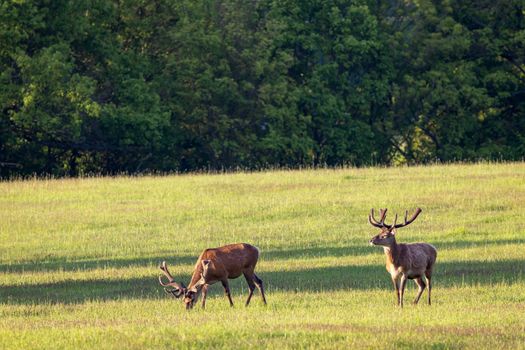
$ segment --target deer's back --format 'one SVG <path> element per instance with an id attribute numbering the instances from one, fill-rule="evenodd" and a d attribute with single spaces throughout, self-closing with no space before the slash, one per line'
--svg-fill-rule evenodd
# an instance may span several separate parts
<path id="1" fill-rule="evenodd" d="M 253 270 L 258 260 L 259 254 L 259 250 L 255 247 L 246 243 L 237 243 L 215 248 L 211 248 L 204 250 L 200 257 L 199 261 L 197 265 L 200 265 L 200 261 L 206 259 L 211 260 L 216 276 L 221 276 L 225 275 L 229 278 L 235 278 L 240 276 L 245 271 L 250 269 Z"/>

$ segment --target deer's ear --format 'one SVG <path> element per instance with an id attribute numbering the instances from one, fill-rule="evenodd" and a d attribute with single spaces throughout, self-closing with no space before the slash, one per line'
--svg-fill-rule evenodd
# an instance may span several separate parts
<path id="1" fill-rule="evenodd" d="M 204 280 L 207 277 L 208 271 L 211 261 L 212 260 L 205 259 L 207 260 L 202 260 L 201 262 L 203 269 L 202 273 L 201 275 Z"/>

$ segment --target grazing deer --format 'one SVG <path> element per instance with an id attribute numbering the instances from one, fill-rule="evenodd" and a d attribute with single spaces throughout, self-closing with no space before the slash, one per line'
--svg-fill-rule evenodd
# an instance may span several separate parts
<path id="1" fill-rule="evenodd" d="M 263 282 L 254 272 L 259 256 L 259 252 L 257 248 L 249 244 L 242 243 L 223 246 L 218 248 L 206 249 L 200 255 L 195 266 L 191 281 L 187 288 L 183 283 L 177 283 L 169 272 L 165 260 L 160 266 L 161 271 L 168 279 L 169 283 L 163 283 L 161 274 L 159 277 L 159 283 L 164 287 L 173 287 L 173 289 L 165 288 L 165 291 L 177 298 L 184 296 L 184 301 L 187 310 L 192 308 L 198 299 L 199 293 L 202 290 L 202 307 L 205 308 L 206 296 L 209 285 L 220 281 L 224 287 L 225 293 L 229 300 L 230 306 L 234 306 L 231 296 L 228 281 L 228 279 L 234 279 L 243 274 L 248 284 L 250 291 L 246 303 L 248 307 L 255 288 L 256 286 L 261 293 L 262 299 L 266 306 L 266 301 L 264 293 Z"/>
<path id="2" fill-rule="evenodd" d="M 406 226 L 413 222 L 418 216 L 422 210 L 418 207 L 411 218 L 407 221 L 408 211 L 406 211 L 405 216 L 404 223 L 400 224 L 396 224 L 397 220 L 397 213 L 393 225 L 388 225 L 384 223 L 386 215 L 387 209 L 380 209 L 380 219 L 378 222 L 374 217 L 374 211 L 372 208 L 369 218 L 369 223 L 374 226 L 380 228 L 381 232 L 375 236 L 370 241 L 371 245 L 383 246 L 384 252 L 386 256 L 386 269 L 390 273 L 397 295 L 398 305 L 403 307 L 403 299 L 405 287 L 407 279 L 414 279 L 418 287 L 418 293 L 413 304 L 417 304 L 426 286 L 422 276 L 425 276 L 428 283 L 428 304 L 431 305 L 431 284 L 432 270 L 437 257 L 437 252 L 435 247 L 426 243 L 398 244 L 396 241 L 396 229 Z"/>

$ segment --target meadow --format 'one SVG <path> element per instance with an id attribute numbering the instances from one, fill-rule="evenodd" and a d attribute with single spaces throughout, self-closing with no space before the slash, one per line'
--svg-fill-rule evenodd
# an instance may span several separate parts
<path id="1" fill-rule="evenodd" d="M 352 168 L 220 174 L 32 180 L 0 182 L 0 349 L 215 349 L 219 348 L 340 349 L 361 348 L 486 349 L 525 349 L 525 163 L 474 164 L 386 168 Z M 248 291 L 243 277 L 230 283 L 235 305 L 231 309 L 220 285 L 211 286 L 205 311 L 197 307 L 187 313 L 181 301 L 167 296 L 157 282 L 159 263 L 164 259 L 177 279 L 188 283 L 197 256 L 204 248 L 242 241 L 256 245 L 262 252 L 256 271 L 266 284 L 268 306 L 264 307 L 257 290 L 249 307 L 243 307 Z M 381 249 L 367 243 L 378 230 L 367 223 L 367 216 L 371 208 L 389 207 L 390 216 L 420 207 L 424 210 L 414 223 L 398 231 L 398 242 L 429 242 L 439 250 L 433 281 L 433 306 L 426 305 L 426 291 L 419 305 L 410 304 L 416 293 L 414 282 L 408 281 L 404 309 L 398 308 Z"/>

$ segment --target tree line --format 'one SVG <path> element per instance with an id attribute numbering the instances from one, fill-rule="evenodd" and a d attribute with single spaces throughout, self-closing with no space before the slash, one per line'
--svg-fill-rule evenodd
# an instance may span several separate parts
<path id="1" fill-rule="evenodd" d="M 187 171 L 216 169 L 387 164 L 486 159 L 519 160 L 525 156 L 525 6 L 523 0 L 119 0 L 1 0 L 0 11 L 0 176 L 39 174 L 65 175 L 130 173 L 149 171 Z"/>

